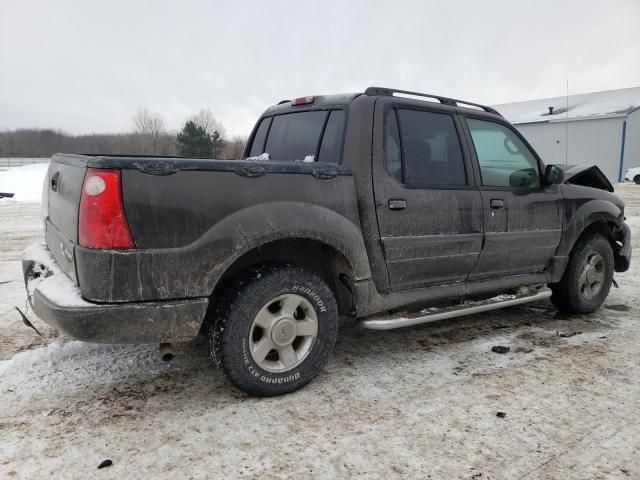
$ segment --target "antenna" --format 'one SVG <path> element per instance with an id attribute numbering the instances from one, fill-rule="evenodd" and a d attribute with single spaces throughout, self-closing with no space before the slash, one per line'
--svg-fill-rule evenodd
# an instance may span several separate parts
<path id="1" fill-rule="evenodd" d="M 566 108 L 565 113 L 566 117 L 565 124 L 565 166 L 568 165 L 568 154 L 569 140 L 568 136 L 569 128 L 569 77 L 566 80 Z"/>

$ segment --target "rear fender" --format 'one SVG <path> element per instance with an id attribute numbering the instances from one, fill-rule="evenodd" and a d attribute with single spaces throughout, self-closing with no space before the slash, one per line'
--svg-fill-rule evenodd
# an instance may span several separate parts
<path id="1" fill-rule="evenodd" d="M 98 250 L 76 247 L 78 278 L 83 298 L 97 302 L 116 302 L 158 300 L 209 296 L 226 270 L 240 257 L 251 250 L 277 240 L 292 239 L 309 239 L 323 243 L 333 248 L 343 256 L 349 264 L 354 282 L 371 277 L 367 253 L 359 226 L 338 213 L 316 205 L 292 202 L 270 202 L 252 206 L 238 211 L 218 222 L 195 241 L 184 247 L 125 251 Z"/>
<path id="2" fill-rule="evenodd" d="M 343 256 L 349 264 L 355 280 L 369 278 L 371 274 L 365 246 L 360 228 L 345 217 L 327 208 L 310 204 L 287 202 L 274 202 L 250 207 L 237 212 L 220 221 L 196 243 L 215 244 L 221 249 L 216 256 L 222 261 L 213 261 L 210 266 L 214 286 L 226 269 L 244 254 L 256 248 L 278 240 L 295 239 L 306 239 L 318 241 L 332 247 Z"/>

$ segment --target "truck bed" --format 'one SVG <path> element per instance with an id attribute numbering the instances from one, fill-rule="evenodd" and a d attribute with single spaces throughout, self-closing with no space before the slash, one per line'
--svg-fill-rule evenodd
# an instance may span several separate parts
<path id="1" fill-rule="evenodd" d="M 341 229 L 360 230 L 353 177 L 350 170 L 335 164 L 152 157 L 56 154 L 52 159 L 48 175 L 48 217 L 46 221 L 46 238 L 49 249 L 65 271 L 79 287 L 83 298 L 95 302 L 117 302 L 150 301 L 208 296 L 222 273 L 238 255 L 252 248 L 257 236 L 264 237 L 264 223 L 273 225 L 268 241 L 295 237 L 304 232 L 335 232 L 336 241 L 345 243 L 338 234 Z M 124 209 L 136 248 L 129 250 L 100 250 L 78 246 L 78 212 L 84 174 L 89 169 L 120 169 Z M 366 251 L 361 239 L 358 245 L 343 245 L 344 249 Z M 309 210 L 318 213 L 311 218 Z"/>

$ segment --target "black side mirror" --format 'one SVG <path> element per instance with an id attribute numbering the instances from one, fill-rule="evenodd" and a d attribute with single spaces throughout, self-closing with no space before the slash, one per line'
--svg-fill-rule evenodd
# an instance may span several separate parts
<path id="1" fill-rule="evenodd" d="M 563 183 L 564 177 L 564 173 L 563 169 L 556 165 L 547 165 L 545 169 L 545 177 L 546 183 L 550 185 L 559 184 Z"/>

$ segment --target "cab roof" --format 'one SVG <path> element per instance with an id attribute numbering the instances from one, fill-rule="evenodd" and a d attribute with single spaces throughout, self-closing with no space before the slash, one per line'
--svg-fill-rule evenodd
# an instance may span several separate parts
<path id="1" fill-rule="evenodd" d="M 383 87 L 369 87 L 362 93 L 354 93 L 301 97 L 291 100 L 282 100 L 278 104 L 267 109 L 264 114 L 269 114 L 286 111 L 293 107 L 306 105 L 318 107 L 329 106 L 348 105 L 356 98 L 362 95 L 373 97 L 384 96 L 391 96 L 408 97 L 417 100 L 427 99 L 434 100 L 445 106 L 464 108 L 470 108 L 474 110 L 481 110 L 491 114 L 501 116 L 500 113 L 491 107 L 472 102 L 436 95 Z"/>

